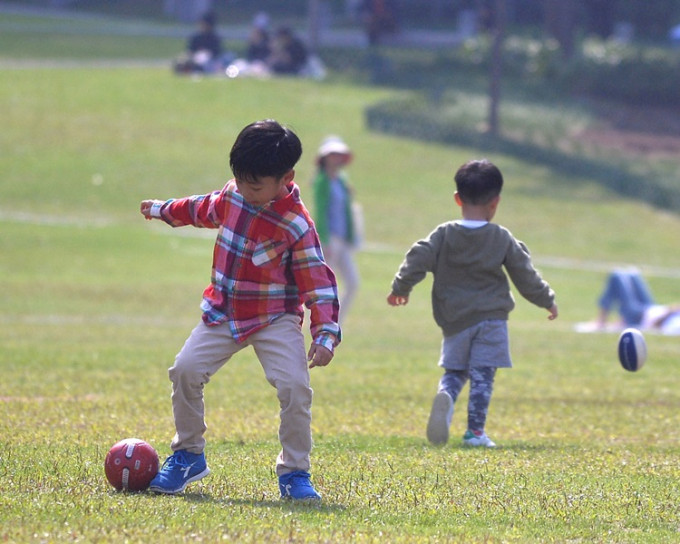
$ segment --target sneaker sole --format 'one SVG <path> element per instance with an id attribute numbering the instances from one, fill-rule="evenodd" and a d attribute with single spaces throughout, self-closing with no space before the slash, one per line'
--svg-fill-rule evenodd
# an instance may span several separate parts
<path id="1" fill-rule="evenodd" d="M 302 503 L 317 504 L 321 502 L 321 497 L 317 497 L 295 498 L 289 495 L 285 496 L 281 496 L 281 500 L 293 502 L 298 503 Z"/>
<path id="2" fill-rule="evenodd" d="M 184 491 L 188 484 L 199 480 L 210 474 L 210 470 L 207 466 L 205 470 L 187 479 L 180 488 L 174 489 L 170 489 L 158 487 L 150 486 L 149 491 L 157 493 L 168 494 L 178 494 Z"/>
<path id="3" fill-rule="evenodd" d="M 495 443 L 491 441 L 487 442 L 482 442 L 474 441 L 474 439 L 470 439 L 472 440 L 464 440 L 462 444 L 466 447 L 476 448 L 483 447 L 489 448 L 493 448 L 497 447 Z"/>
<path id="4" fill-rule="evenodd" d="M 446 443 L 449 438 L 449 423 L 448 418 L 453 406 L 452 400 L 448 393 L 441 391 L 435 396 L 427 426 L 426 435 L 429 442 L 435 445 L 441 445 Z"/>

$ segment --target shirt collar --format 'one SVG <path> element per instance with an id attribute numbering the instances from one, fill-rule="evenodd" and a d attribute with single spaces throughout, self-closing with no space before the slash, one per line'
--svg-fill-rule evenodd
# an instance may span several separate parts
<path id="1" fill-rule="evenodd" d="M 462 226 L 467 228 L 474 229 L 480 228 L 488 224 L 488 221 L 478 220 L 473 220 L 461 219 L 455 222 Z"/>

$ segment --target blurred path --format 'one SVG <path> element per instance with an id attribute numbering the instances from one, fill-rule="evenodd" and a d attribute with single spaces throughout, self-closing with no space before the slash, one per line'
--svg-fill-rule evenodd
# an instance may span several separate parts
<path id="1" fill-rule="evenodd" d="M 634 266 L 640 269 L 644 276 L 661 278 L 680 279 L 680 269 L 660 266 L 605 261 L 554 256 L 544 256 L 534 258 L 535 264 L 540 267 L 556 269 L 607 273 L 615 268 Z M 116 219 L 99 216 L 95 218 L 70 214 L 58 215 L 49 215 L 17 211 L 12 211 L 0 208 L 0 222 L 20 223 L 58 227 L 63 226 L 86 226 L 90 228 L 103 228 L 114 227 L 118 225 Z M 215 233 L 209 229 L 193 229 L 189 230 L 175 229 L 168 229 L 158 225 L 151 225 L 159 235 L 191 238 L 214 239 Z M 361 252 L 372 254 L 403 255 L 405 248 L 379 242 L 366 241 Z"/>

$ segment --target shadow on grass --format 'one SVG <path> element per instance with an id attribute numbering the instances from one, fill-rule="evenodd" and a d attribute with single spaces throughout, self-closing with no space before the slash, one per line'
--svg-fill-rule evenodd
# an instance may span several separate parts
<path id="1" fill-rule="evenodd" d="M 680 209 L 680 190 L 675 186 L 666 185 L 660 180 L 631 173 L 624 167 L 579 155 L 572 155 L 558 150 L 490 135 L 462 127 L 450 119 L 442 118 L 436 108 L 431 108 L 401 100 L 391 100 L 367 108 L 365 112 L 366 121 L 369 128 L 376 131 L 424 141 L 431 141 L 468 147 L 475 147 L 486 152 L 496 152 L 518 157 L 525 161 L 545 166 L 555 171 L 576 178 L 582 177 L 594 180 L 603 186 L 621 195 L 637 199 L 666 210 L 673 211 Z"/>
<path id="2" fill-rule="evenodd" d="M 329 504 L 323 501 L 299 501 L 283 500 L 251 499 L 227 497 L 213 497 L 212 495 L 204 493 L 185 493 L 177 496 L 189 502 L 198 503 L 207 503 L 226 506 L 243 506 L 255 508 L 278 509 L 284 511 L 297 511 L 334 512 L 344 511 L 347 507 L 337 504 Z"/>
<path id="3" fill-rule="evenodd" d="M 505 451 L 524 452 L 538 452 L 555 450 L 559 448 L 563 450 L 563 446 L 549 443 L 540 444 L 523 442 L 497 443 L 496 447 L 491 448 L 470 446 L 452 440 L 448 443 L 443 445 L 434 445 L 427 443 L 428 449 L 437 450 L 443 450 L 461 452 L 501 452 Z"/>
<path id="4" fill-rule="evenodd" d="M 498 443 L 496 448 L 484 448 L 467 446 L 462 441 L 462 436 L 451 436 L 446 444 L 438 445 L 430 444 L 425 437 L 403 436 L 392 436 L 388 437 L 364 435 L 345 435 L 331 439 L 315 443 L 315 449 L 321 458 L 326 455 L 337 455 L 337 451 L 343 451 L 345 455 L 351 456 L 353 451 L 364 453 L 368 455 L 402 453 L 410 456 L 414 452 L 438 451 L 457 452 L 469 452 L 484 451 L 488 452 L 508 450 L 519 452 L 531 452 L 550 451 L 557 448 L 564 448 L 564 445 L 548 441 L 539 442 L 511 441 Z"/>

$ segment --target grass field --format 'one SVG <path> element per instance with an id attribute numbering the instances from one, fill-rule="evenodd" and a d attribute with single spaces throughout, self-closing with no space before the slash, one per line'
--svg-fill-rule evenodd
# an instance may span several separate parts
<path id="1" fill-rule="evenodd" d="M 0 284 L 0 542 L 671 542 L 680 540 L 680 383 L 678 338 L 649 335 L 649 363 L 637 374 L 623 372 L 615 357 L 616 336 L 574 334 L 573 323 L 591 318 L 607 269 L 619 263 L 641 265 L 660 301 L 680 301 L 679 216 L 618 197 L 587 178 L 570 178 L 510 156 L 491 155 L 506 175 L 506 187 L 497 220 L 528 244 L 541 270 L 558 294 L 561 318 L 548 323 L 545 312 L 520 299 L 509 324 L 515 369 L 499 372 L 486 431 L 501 447 L 494 451 L 464 450 L 457 439 L 465 431 L 466 392 L 458 403 L 449 445 L 438 448 L 426 444 L 424 427 L 440 373 L 436 366 L 440 337 L 429 312 L 429 279 L 417 288 L 407 308 L 391 309 L 385 302 L 391 279 L 408 245 L 454 215 L 452 177 L 456 166 L 480 153 L 475 149 L 429 144 L 367 132 L 362 109 L 395 91 L 330 82 L 175 79 L 166 68 L 26 68 L 6 70 L 0 81 Z M 366 246 L 358 256 L 362 279 L 361 294 L 345 328 L 345 337 L 331 366 L 315 370 L 313 478 L 325 501 L 317 509 L 279 502 L 273 464 L 278 451 L 276 398 L 251 351 L 242 352 L 206 386 L 208 458 L 213 474 L 177 497 L 116 493 L 106 483 L 102 462 L 110 445 L 130 435 L 148 440 L 165 458 L 173 432 L 167 369 L 199 316 L 200 293 L 210 279 L 211 234 L 145 222 L 138 212 L 139 200 L 202 193 L 221 186 L 228 176 L 228 149 L 241 126 L 264 116 L 277 118 L 298 130 L 306 150 L 298 169 L 298 181 L 308 196 L 315 147 L 326 133 L 340 133 L 357 151 L 350 173 L 367 218 Z"/>

